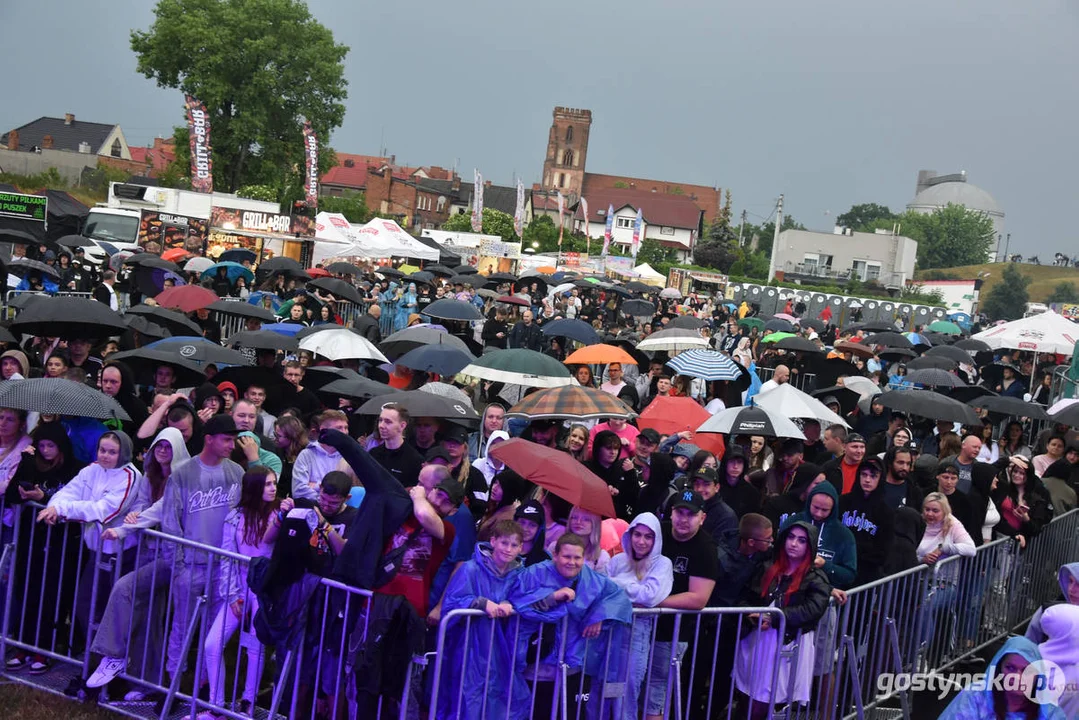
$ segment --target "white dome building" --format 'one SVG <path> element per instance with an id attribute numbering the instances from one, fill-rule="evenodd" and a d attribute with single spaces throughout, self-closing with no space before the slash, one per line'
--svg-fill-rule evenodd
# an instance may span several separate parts
<path id="1" fill-rule="evenodd" d="M 950 203 L 962 206 L 970 210 L 985 213 L 993 222 L 995 234 L 999 236 L 1004 233 L 1005 214 L 994 198 L 985 190 L 967 182 L 965 171 L 957 174 L 938 176 L 935 171 L 921 170 L 918 175 L 916 195 L 906 209 L 926 214 L 945 207 Z"/>

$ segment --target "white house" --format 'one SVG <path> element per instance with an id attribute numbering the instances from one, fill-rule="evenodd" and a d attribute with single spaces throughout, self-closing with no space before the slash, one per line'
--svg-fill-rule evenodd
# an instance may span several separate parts
<path id="1" fill-rule="evenodd" d="M 785 230 L 781 232 L 771 257 L 770 279 L 781 274 L 787 281 L 827 282 L 841 284 L 853 279 L 863 282 L 876 282 L 888 289 L 900 289 L 913 277 L 918 244 L 915 240 L 886 230 L 879 230 L 873 233 L 857 232 L 837 226 L 832 233 L 803 230 Z"/>
<path id="2" fill-rule="evenodd" d="M 572 214 L 572 228 L 585 233 L 594 241 L 603 242 L 609 208 L 613 208 L 612 243 L 628 246 L 632 243 L 634 226 L 639 208 L 642 215 L 641 239 L 652 239 L 678 252 L 680 261 L 691 261 L 693 248 L 703 231 L 704 213 L 689 197 L 626 189 L 613 189 L 594 193 L 584 198 L 588 206 L 588 219 L 583 217 L 583 203 L 578 203 Z"/>

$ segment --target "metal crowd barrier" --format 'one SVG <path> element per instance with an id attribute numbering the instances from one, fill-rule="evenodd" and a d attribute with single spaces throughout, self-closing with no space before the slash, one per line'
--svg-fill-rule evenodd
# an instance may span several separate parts
<path id="1" fill-rule="evenodd" d="M 212 316 L 221 325 L 221 337 L 223 342 L 235 334 L 245 329 L 246 321 L 246 317 L 232 315 L 214 311 Z M 227 297 L 221 299 L 227 302 L 247 302 L 241 298 Z"/>
<path id="2" fill-rule="evenodd" d="M 239 618 L 224 604 L 218 587 L 246 576 L 250 558 L 148 530 L 130 535 L 124 552 L 89 551 L 82 537 L 94 527 L 62 522 L 53 527 L 32 521 L 41 506 L 29 502 L 2 514 L 0 654 L 6 663 L 20 652 L 49 661 L 42 673 L 5 666 L 3 676 L 54 693 L 90 676 L 103 653 L 126 658 L 120 678 L 143 696 L 111 697 L 104 687 L 97 701 L 131 717 L 162 717 L 208 711 L 227 718 L 262 717 L 312 718 L 377 717 L 391 710 L 402 719 L 486 718 L 496 720 L 529 717 L 628 720 L 646 712 L 676 719 L 747 717 L 750 709 L 737 691 L 749 681 L 764 697 L 777 699 L 771 717 L 821 719 L 912 716 L 912 691 L 880 683 L 891 674 L 946 671 L 1020 628 L 1041 605 L 1059 596 L 1058 567 L 1079 557 L 1079 509 L 1057 518 L 1022 548 L 1010 537 L 985 544 L 972 558 L 950 557 L 932 566 L 921 565 L 849 591 L 844 605 L 833 602 L 813 633 L 797 634 L 789 644 L 768 642 L 749 616 L 768 613 L 779 638 L 784 636 L 785 618 L 776 608 L 707 608 L 700 612 L 635 608 L 632 627 L 610 628 L 574 650 L 568 644 L 568 624 L 524 625 L 519 616 L 494 621 L 478 610 L 450 611 L 427 642 L 428 653 L 411 656 L 404 677 L 382 678 L 401 690 L 390 695 L 364 693 L 357 685 L 369 646 L 382 630 L 370 626 L 371 593 L 318 577 L 297 642 L 265 648 L 252 630 L 249 611 L 257 600 L 246 590 Z M 790 687 L 799 689 L 798 701 L 788 701 Z M 400 646 L 382 637 L 383 647 Z"/>
<path id="3" fill-rule="evenodd" d="M 816 375 L 812 373 L 796 372 L 798 373 L 791 372 L 789 383 L 796 388 L 805 392 L 810 393 L 816 388 Z M 756 372 L 762 383 L 770 380 L 774 377 L 775 368 L 767 368 L 757 367 Z"/>

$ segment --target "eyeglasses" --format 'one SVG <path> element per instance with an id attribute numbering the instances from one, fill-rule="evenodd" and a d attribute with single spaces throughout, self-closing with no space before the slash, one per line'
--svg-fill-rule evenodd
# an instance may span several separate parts
<path id="1" fill-rule="evenodd" d="M 754 538 L 752 537 L 747 540 L 763 544 L 767 547 L 771 547 L 774 543 L 774 539 L 770 537 L 765 539 L 759 538 Z"/>

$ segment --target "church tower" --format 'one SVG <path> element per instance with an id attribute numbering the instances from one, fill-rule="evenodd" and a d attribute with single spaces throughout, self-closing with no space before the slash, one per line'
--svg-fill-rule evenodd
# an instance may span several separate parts
<path id="1" fill-rule="evenodd" d="M 553 120 L 550 130 L 543 170 L 542 189 L 552 191 L 559 191 L 573 202 L 580 197 L 584 177 L 588 140 L 592 118 L 591 110 L 587 110 L 556 107 L 553 113 Z"/>

